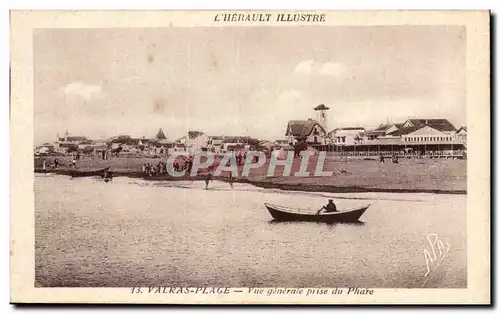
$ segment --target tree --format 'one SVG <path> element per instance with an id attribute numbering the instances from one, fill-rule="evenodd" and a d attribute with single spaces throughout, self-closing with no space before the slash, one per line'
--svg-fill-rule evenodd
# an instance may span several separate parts
<path id="1" fill-rule="evenodd" d="M 67 153 L 71 154 L 71 153 L 79 151 L 78 150 L 78 146 L 74 145 L 72 145 L 67 148 Z"/>

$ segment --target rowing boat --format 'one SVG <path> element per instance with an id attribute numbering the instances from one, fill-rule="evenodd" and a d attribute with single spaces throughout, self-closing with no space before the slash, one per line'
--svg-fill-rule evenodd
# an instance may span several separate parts
<path id="1" fill-rule="evenodd" d="M 108 166 L 109 167 L 102 168 L 102 169 L 86 171 L 80 170 L 74 170 L 70 172 L 71 177 L 82 177 L 99 176 L 103 176 L 104 174 L 110 167 Z"/>
<path id="2" fill-rule="evenodd" d="M 304 221 L 325 222 L 329 223 L 342 222 L 357 222 L 367 209 L 370 205 L 370 204 L 357 208 L 353 209 L 335 212 L 323 212 L 319 214 L 315 212 L 310 212 L 302 211 L 298 209 L 294 209 L 282 206 L 265 203 L 265 205 L 271 215 L 275 220 L 282 221 Z"/>

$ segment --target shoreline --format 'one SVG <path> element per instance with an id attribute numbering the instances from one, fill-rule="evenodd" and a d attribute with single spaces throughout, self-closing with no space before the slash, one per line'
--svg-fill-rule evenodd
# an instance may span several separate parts
<path id="1" fill-rule="evenodd" d="M 233 183 L 243 183 L 266 189 L 275 189 L 287 191 L 317 192 L 336 193 L 424 193 L 439 194 L 462 195 L 466 195 L 468 191 L 459 189 L 455 190 L 437 189 L 385 188 L 365 187 L 356 185 L 346 186 L 325 185 L 317 184 L 291 183 L 282 183 L 244 178 L 235 178 Z M 142 172 L 126 171 L 113 171 L 113 177 L 125 177 L 137 179 L 142 179 L 146 181 L 159 181 L 163 182 L 176 181 L 204 181 L 206 176 L 200 175 L 193 177 L 176 177 L 161 175 L 163 176 L 145 176 Z M 63 175 L 70 176 L 74 169 L 66 169 L 48 170 L 44 171 L 39 169 L 35 169 L 34 173 L 51 173 L 57 175 Z M 227 182 L 226 177 L 222 176 L 217 177 L 213 176 L 211 180 Z"/>

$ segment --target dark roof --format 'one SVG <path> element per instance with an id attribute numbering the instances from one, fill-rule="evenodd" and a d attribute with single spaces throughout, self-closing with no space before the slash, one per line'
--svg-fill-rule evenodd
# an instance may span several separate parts
<path id="1" fill-rule="evenodd" d="M 131 145 L 139 145 L 139 142 L 142 142 L 142 144 L 147 144 L 145 143 L 153 142 L 151 140 L 142 138 L 133 138 L 129 136 L 125 135 L 121 135 L 117 137 L 112 139 L 111 142 L 111 143 L 115 143 Z"/>
<path id="2" fill-rule="evenodd" d="M 419 127 L 419 128 L 423 127 L 427 125 L 433 128 L 442 132 L 451 131 L 456 131 L 456 128 L 446 119 L 410 119 L 407 121 L 410 121 L 415 127 Z"/>
<path id="3" fill-rule="evenodd" d="M 395 131 L 390 133 L 390 135 L 395 136 L 397 136 L 409 134 L 418 130 L 422 128 L 423 127 L 408 127 L 406 128 L 401 128 Z"/>
<path id="4" fill-rule="evenodd" d="M 359 130 L 366 131 L 365 128 L 361 127 L 343 127 L 341 128 L 337 128 L 329 132 L 329 134 L 331 134 L 335 132 L 335 131 L 342 130 L 350 131 Z"/>
<path id="5" fill-rule="evenodd" d="M 337 128 L 340 130 L 365 130 L 365 128 L 361 127 L 346 127 L 342 128 Z"/>
<path id="6" fill-rule="evenodd" d="M 396 128 L 397 129 L 393 131 L 388 133 L 389 134 L 393 134 L 398 131 L 402 127 L 404 123 L 397 123 L 395 124 L 389 125 L 386 130 L 387 131 L 390 127 L 395 126 Z"/>
<path id="7" fill-rule="evenodd" d="M 295 137 L 306 137 L 310 135 L 314 127 L 317 125 L 324 131 L 323 127 L 316 121 L 311 119 L 307 120 L 292 120 L 288 122 L 287 128 L 285 134 L 286 136 L 291 135 Z"/>
<path id="8" fill-rule="evenodd" d="M 209 137 L 213 140 L 222 140 L 226 137 L 222 136 L 211 136 Z"/>
<path id="9" fill-rule="evenodd" d="M 467 132 L 467 127 L 466 126 L 462 126 L 455 132 L 458 133 L 462 130 L 466 130 L 464 131 Z"/>
<path id="10" fill-rule="evenodd" d="M 88 139 L 84 136 L 68 136 L 67 139 L 69 141 L 85 141 Z"/>
<path id="11" fill-rule="evenodd" d="M 160 128 L 157 133 L 156 135 L 156 139 L 161 140 L 166 139 L 166 137 L 162 129 Z"/>
<path id="12" fill-rule="evenodd" d="M 189 131 L 188 134 L 189 139 L 194 139 L 204 134 L 203 132 L 197 131 Z"/>
<path id="13" fill-rule="evenodd" d="M 385 130 L 379 130 L 375 129 L 377 130 L 366 131 L 366 134 L 369 135 L 383 135 L 385 134 Z"/>
<path id="14" fill-rule="evenodd" d="M 275 143 L 280 144 L 288 144 L 289 142 L 290 141 L 286 140 L 279 139 L 275 141 Z"/>
<path id="15" fill-rule="evenodd" d="M 325 106 L 324 104 L 322 104 L 318 105 L 318 106 L 313 109 L 315 110 L 329 110 L 330 108 Z"/>

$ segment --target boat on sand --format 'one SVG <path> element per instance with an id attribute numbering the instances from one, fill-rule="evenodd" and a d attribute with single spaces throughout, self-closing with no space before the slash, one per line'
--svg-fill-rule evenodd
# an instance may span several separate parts
<path id="1" fill-rule="evenodd" d="M 357 208 L 335 212 L 322 212 L 320 213 L 297 209 L 290 208 L 283 206 L 266 203 L 264 204 L 273 218 L 278 221 L 302 221 L 325 222 L 329 223 L 344 222 L 357 222 L 371 204 L 365 205 Z"/>
<path id="2" fill-rule="evenodd" d="M 104 168 L 96 170 L 73 170 L 69 173 L 71 177 L 84 177 L 99 176 L 103 176 L 104 174 L 110 167 L 109 166 Z"/>

